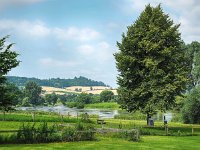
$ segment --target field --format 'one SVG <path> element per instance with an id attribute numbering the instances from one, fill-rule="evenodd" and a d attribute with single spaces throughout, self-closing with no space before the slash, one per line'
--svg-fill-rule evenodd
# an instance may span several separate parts
<path id="1" fill-rule="evenodd" d="M 88 93 L 95 94 L 100 94 L 102 91 L 107 89 L 112 91 L 115 95 L 117 95 L 117 91 L 114 89 L 110 89 L 109 87 L 101 86 L 75 86 L 63 88 L 58 88 L 52 87 L 42 86 L 42 90 L 45 91 L 45 94 L 50 94 L 54 92 L 57 94 L 73 93 L 80 93 L 84 92 L 90 94 Z"/>
<path id="2" fill-rule="evenodd" d="M 96 134 L 96 140 L 92 141 L 66 142 L 62 142 L 35 144 L 0 144 L 0 150 L 24 150 L 47 149 L 54 150 L 64 149 L 77 150 L 75 149 L 84 150 L 91 150 L 95 149 L 99 150 L 116 149 L 116 150 L 141 149 L 163 150 L 167 149 L 182 150 L 189 150 L 191 149 L 196 150 L 200 149 L 200 125 L 185 124 L 178 122 L 169 122 L 168 127 L 169 131 L 167 136 L 162 122 L 156 121 L 154 127 L 146 127 L 146 120 L 133 120 L 111 119 L 105 119 L 106 124 L 103 127 L 104 129 L 108 129 L 112 128 L 115 129 L 119 129 L 119 125 L 123 129 L 131 129 L 135 128 L 140 130 L 141 138 L 139 142 L 133 142 L 126 139 L 116 137 L 111 134 L 106 133 Z M 29 124 L 33 124 L 32 119 L 32 114 L 27 112 L 20 111 L 6 114 L 6 121 L 0 121 L 0 131 L 9 130 L 17 130 L 21 126 L 23 122 L 29 122 Z M 59 114 L 54 113 L 50 113 L 36 112 L 35 117 L 36 127 L 44 121 L 46 121 L 51 127 L 53 124 L 62 125 L 68 125 L 72 126 L 79 121 L 80 121 L 81 117 L 75 118 L 67 116 L 63 116 L 63 120 Z M 91 123 L 83 123 L 86 124 L 90 124 L 98 128 L 102 128 L 102 126 L 103 125 L 96 124 L 96 118 L 91 118 Z M 0 120 L 3 120 L 3 114 L 0 114 Z M 193 137 L 192 134 L 192 127 L 193 129 Z M 0 133 L 1 135 L 6 133 Z"/>

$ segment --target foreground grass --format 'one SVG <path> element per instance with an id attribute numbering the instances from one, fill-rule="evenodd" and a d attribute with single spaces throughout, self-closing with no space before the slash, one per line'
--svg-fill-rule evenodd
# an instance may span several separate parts
<path id="1" fill-rule="evenodd" d="M 143 150 L 147 149 L 158 150 L 173 150 L 171 149 L 178 150 L 191 150 L 189 149 L 195 150 L 199 150 L 200 148 L 200 137 L 198 136 L 184 137 L 180 137 L 160 136 L 146 136 L 142 137 L 141 142 L 132 142 L 121 139 L 113 138 L 100 138 L 99 141 L 79 142 L 72 142 L 60 143 L 40 144 L 25 144 L 13 145 L 15 144 L 9 145 L 0 145 L 0 149 L 3 150 L 19 150 L 17 149 L 24 150 L 36 150 L 40 149 L 47 150 L 58 150 L 63 149 L 78 150 L 76 149 L 83 150 L 114 150 L 112 149 L 119 150 L 127 150 L 131 149 L 138 150 L 136 149 Z"/>
<path id="2" fill-rule="evenodd" d="M 116 109 L 114 110 L 118 109 L 119 111 L 120 107 L 119 109 L 119 104 L 118 104 L 115 102 L 105 102 L 103 103 L 86 104 L 85 107 L 86 108 L 91 108 L 106 109 Z"/>

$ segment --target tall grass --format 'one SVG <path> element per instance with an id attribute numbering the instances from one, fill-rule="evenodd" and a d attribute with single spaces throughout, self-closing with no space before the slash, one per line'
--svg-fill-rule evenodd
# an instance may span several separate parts
<path id="1" fill-rule="evenodd" d="M 35 115 L 31 113 L 8 113 L 10 114 L 6 114 L 5 122 L 6 121 L 11 121 L 28 122 L 45 122 L 43 121 L 48 122 L 59 122 L 76 123 L 78 119 L 70 117 L 66 116 L 58 115 L 47 115 L 39 114 L 35 113 Z M 3 114 L 0 114 L 0 120 L 3 120 Z"/>
<path id="2" fill-rule="evenodd" d="M 120 109 L 119 106 L 120 105 L 115 102 L 103 102 L 105 103 L 101 103 L 87 104 L 86 103 L 85 108 L 91 108 L 106 109 Z"/>

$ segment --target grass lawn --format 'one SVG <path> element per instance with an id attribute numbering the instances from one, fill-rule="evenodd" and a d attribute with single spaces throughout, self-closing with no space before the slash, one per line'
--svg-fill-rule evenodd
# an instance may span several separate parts
<path id="1" fill-rule="evenodd" d="M 32 144 L 4 145 L 0 145 L 0 149 L 3 150 L 36 150 L 40 149 L 45 150 L 58 150 L 62 149 L 77 150 L 108 150 L 106 149 L 114 150 L 112 149 L 119 150 L 128 150 L 132 149 L 137 150 L 137 149 L 142 150 L 146 149 L 159 150 L 173 150 L 171 149 L 178 150 L 199 150 L 200 148 L 200 136 L 188 136 L 182 137 L 162 136 L 145 136 L 141 138 L 141 142 L 132 142 L 121 139 L 113 138 L 101 138 L 100 137 L 98 141 L 76 142 L 57 143 L 43 144 Z"/>

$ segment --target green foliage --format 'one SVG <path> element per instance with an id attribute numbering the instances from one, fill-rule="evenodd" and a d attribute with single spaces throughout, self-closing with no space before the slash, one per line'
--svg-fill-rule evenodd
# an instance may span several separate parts
<path id="1" fill-rule="evenodd" d="M 77 102 L 67 102 L 66 105 L 67 107 L 72 108 L 76 107 L 77 106 Z"/>
<path id="2" fill-rule="evenodd" d="M 19 65 L 19 61 L 16 59 L 18 55 L 16 52 L 12 51 L 11 50 L 11 49 L 13 45 L 13 43 L 12 43 L 8 45 L 6 45 L 6 39 L 9 37 L 7 36 L 0 39 L 0 77 L 1 77 L 6 74 L 13 68 L 14 68 Z"/>
<path id="3" fill-rule="evenodd" d="M 175 105 L 175 96 L 180 95 L 186 88 L 189 79 L 188 77 L 191 71 L 190 63 L 186 56 L 186 49 L 181 48 L 183 44 L 181 40 L 180 34 L 178 31 L 179 25 L 175 25 L 168 15 L 164 14 L 159 4 L 155 9 L 148 4 L 145 9 L 133 25 L 129 26 L 127 33 L 122 35 L 122 42 L 117 44 L 120 51 L 115 54 L 116 64 L 119 74 L 117 82 L 120 86 L 118 90 L 119 102 L 122 108 L 131 111 L 141 110 L 143 112 L 151 116 L 156 110 L 166 111 Z"/>
<path id="4" fill-rule="evenodd" d="M 131 113 L 123 111 L 124 110 L 120 111 L 119 109 L 119 114 L 114 116 L 115 119 L 132 120 L 145 120 L 146 116 L 140 112 L 131 112 Z"/>
<path id="5" fill-rule="evenodd" d="M 87 108 L 91 108 L 106 109 L 119 109 L 119 104 L 118 104 L 115 102 L 102 102 L 104 103 L 100 103 L 88 104 L 84 106 Z"/>
<path id="6" fill-rule="evenodd" d="M 4 121 L 5 119 L 5 112 L 7 112 L 14 109 L 14 105 L 15 106 L 18 104 L 19 100 L 21 97 L 21 92 L 15 85 L 7 83 L 7 82 L 3 83 L 0 83 L 0 110 L 3 110 L 4 114 Z"/>
<path id="7" fill-rule="evenodd" d="M 21 94 L 22 94 L 20 90 L 15 85 L 8 83 L 5 82 L 4 84 L 0 84 L 0 110 L 8 111 L 12 109 L 12 107 L 18 104 L 20 97 L 21 99 Z"/>
<path id="8" fill-rule="evenodd" d="M 103 102 L 107 102 L 111 101 L 114 97 L 114 93 L 113 92 L 108 90 L 105 90 L 101 92 L 100 95 L 100 101 Z"/>
<path id="9" fill-rule="evenodd" d="M 40 86 L 48 86 L 61 88 L 65 87 L 76 86 L 107 86 L 102 82 L 100 82 L 89 79 L 81 76 L 77 78 L 76 76 L 74 79 L 62 79 L 58 78 L 44 79 L 30 78 L 24 77 L 8 76 L 7 77 L 8 81 L 17 85 L 18 86 L 25 86 L 27 82 L 32 81 L 36 83 Z"/>
<path id="10" fill-rule="evenodd" d="M 63 117 L 57 114 L 49 113 L 51 114 L 39 113 L 35 112 L 35 116 L 34 121 L 37 122 L 44 122 L 42 121 L 49 122 L 63 122 L 61 121 L 68 123 L 76 123 L 78 120 L 75 118 L 70 118 L 66 116 Z M 7 114 L 5 120 L 8 121 L 12 121 L 29 122 L 33 122 L 33 113 L 29 112 L 25 113 L 11 113 Z M 0 120 L 4 120 L 4 115 L 0 113 Z"/>
<path id="11" fill-rule="evenodd" d="M 49 105 L 53 105 L 53 106 L 57 103 L 58 97 L 55 93 L 51 93 L 53 94 L 46 94 L 45 96 L 45 100 Z"/>
<path id="12" fill-rule="evenodd" d="M 76 124 L 75 128 L 73 127 L 69 127 L 65 128 L 62 134 L 62 137 L 63 141 L 91 141 L 95 139 L 95 129 L 94 127 L 90 125 L 91 126 L 85 126 L 79 122 L 79 123 Z"/>
<path id="13" fill-rule="evenodd" d="M 78 102 L 83 104 L 87 104 L 91 103 L 92 99 L 91 101 L 91 96 L 89 94 L 85 93 L 82 93 L 77 96 L 77 100 Z"/>
<path id="14" fill-rule="evenodd" d="M 186 45 L 186 47 L 188 51 L 188 57 L 190 57 L 192 65 L 190 66 L 194 66 L 192 68 L 191 75 L 192 73 L 193 82 L 193 86 L 198 86 L 200 79 L 200 43 L 196 41 L 194 41 L 190 44 Z"/>
<path id="15" fill-rule="evenodd" d="M 34 82 L 31 81 L 27 82 L 25 86 L 24 93 L 25 97 L 28 97 L 29 99 L 29 103 L 34 106 L 36 105 L 40 105 L 41 103 L 41 97 L 40 95 L 42 91 L 42 90 L 43 89 Z"/>
<path id="16" fill-rule="evenodd" d="M 19 90 L 13 85 L 6 83 L 6 80 L 4 76 L 5 75 L 13 68 L 14 68 L 19 65 L 19 61 L 17 59 L 18 54 L 15 52 L 10 50 L 12 49 L 13 43 L 6 45 L 6 39 L 9 37 L 7 36 L 0 39 L 0 109 L 4 111 L 8 111 L 12 109 L 12 106 L 16 105 L 17 102 L 14 100 L 18 100 L 18 92 Z"/>
<path id="17" fill-rule="evenodd" d="M 182 111 L 183 119 L 184 123 L 189 123 L 196 124 L 194 123 L 200 124 L 200 98 L 199 100 L 200 94 L 200 86 L 194 88 L 187 94 Z"/>

